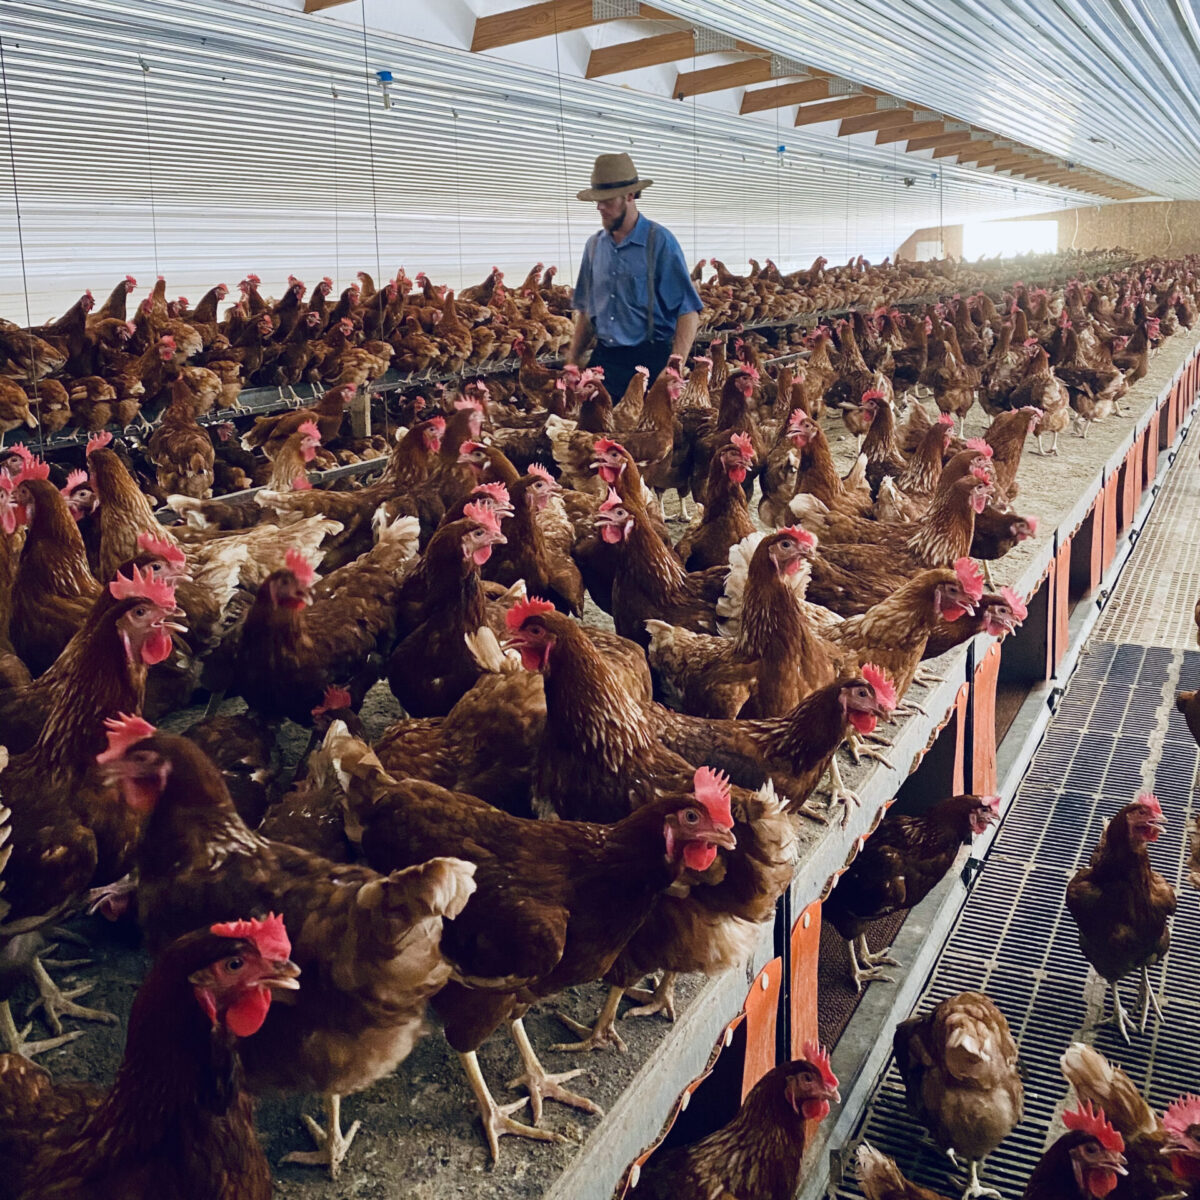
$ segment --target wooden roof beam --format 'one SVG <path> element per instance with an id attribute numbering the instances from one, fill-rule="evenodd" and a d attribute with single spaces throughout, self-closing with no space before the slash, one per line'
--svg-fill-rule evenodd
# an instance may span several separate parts
<path id="1" fill-rule="evenodd" d="M 929 149 L 937 149 L 943 146 L 957 146 L 961 147 L 971 142 L 972 138 L 970 130 L 962 130 L 917 137 L 909 140 L 906 147 L 907 152 L 911 152 Z"/>
<path id="2" fill-rule="evenodd" d="M 872 95 L 859 95 L 840 98 L 817 104 L 803 105 L 798 109 L 794 124 L 798 127 L 872 113 L 876 112 L 876 98 Z"/>
<path id="3" fill-rule="evenodd" d="M 751 58 L 739 62 L 701 70 L 678 73 L 671 95 L 678 100 L 693 96 L 766 82 L 771 78 L 771 64 L 768 58 Z"/>
<path id="4" fill-rule="evenodd" d="M 953 145 L 945 146 L 935 149 L 932 156 L 935 159 L 945 157 L 954 157 L 973 154 L 978 147 L 980 153 L 991 148 L 993 144 L 985 140 L 974 140 L 964 145 Z M 958 157 L 960 164 L 964 162 L 964 158 Z"/>
<path id="5" fill-rule="evenodd" d="M 543 0 L 517 9 L 478 17 L 475 23 L 471 47 L 474 52 L 487 51 L 536 39 L 588 28 L 614 18 L 595 18 L 592 0 Z M 639 8 L 640 18 L 674 20 L 670 15 L 643 3 Z M 305 0 L 322 6 L 341 0 Z"/>
<path id="6" fill-rule="evenodd" d="M 884 130 L 913 123 L 913 111 L 907 108 L 895 108 L 891 109 L 880 109 L 875 112 L 843 119 L 838 130 L 838 137 Z"/>
<path id="7" fill-rule="evenodd" d="M 746 91 L 743 95 L 739 113 L 744 114 L 762 111 L 829 98 L 830 79 L 823 77 L 819 77 L 770 87 Z"/>
<path id="8" fill-rule="evenodd" d="M 900 125 L 882 130 L 876 135 L 875 145 L 885 145 L 905 141 L 914 136 L 926 135 L 944 132 L 945 126 L 941 121 L 917 121 L 913 118 L 908 125 Z"/>
<path id="9" fill-rule="evenodd" d="M 694 31 L 690 29 L 667 33 L 610 46 L 593 49 L 590 54 L 586 74 L 589 79 L 626 71 L 658 66 L 697 56 Z M 750 44 L 738 42 L 735 46 L 735 52 L 756 52 L 758 48 Z M 704 51 L 700 54 L 716 52 Z"/>

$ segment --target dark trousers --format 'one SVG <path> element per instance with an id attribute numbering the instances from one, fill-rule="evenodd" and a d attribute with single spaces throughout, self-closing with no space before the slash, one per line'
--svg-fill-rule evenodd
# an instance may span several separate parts
<path id="1" fill-rule="evenodd" d="M 605 373 L 604 384 L 615 405 L 619 404 L 638 366 L 645 366 L 650 371 L 648 387 L 653 382 L 665 367 L 670 356 L 672 343 L 655 341 L 631 346 L 608 347 L 598 342 L 592 353 L 589 365 L 602 367 Z"/>

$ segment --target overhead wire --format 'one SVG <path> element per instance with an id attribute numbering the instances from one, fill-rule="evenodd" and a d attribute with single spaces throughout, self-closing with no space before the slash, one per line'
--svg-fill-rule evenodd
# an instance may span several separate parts
<path id="1" fill-rule="evenodd" d="M 555 67 L 558 107 L 558 128 L 563 174 L 563 195 L 567 248 L 564 258 L 567 262 L 572 262 L 574 249 L 571 222 L 571 203 L 570 178 L 565 125 L 566 125 L 560 45 L 559 12 L 556 4 L 553 9 L 555 31 L 554 35 Z"/>
<path id="2" fill-rule="evenodd" d="M 150 215 L 155 275 L 160 275 L 156 220 L 156 201 L 149 98 L 148 93 L 148 79 L 150 72 L 149 62 L 139 53 L 138 60 L 142 73 L 143 108 L 146 146 L 147 172 L 150 200 Z"/>

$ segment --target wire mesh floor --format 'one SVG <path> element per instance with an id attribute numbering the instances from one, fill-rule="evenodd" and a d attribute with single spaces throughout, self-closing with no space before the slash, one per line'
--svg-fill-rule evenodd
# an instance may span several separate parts
<path id="1" fill-rule="evenodd" d="M 1190 452 L 1173 470 L 1105 615 L 1085 651 L 1022 784 L 986 863 L 917 1006 L 917 1013 L 962 990 L 985 990 L 1004 1012 L 1020 1045 L 1026 1091 L 1024 1120 L 987 1161 L 981 1178 L 1008 1200 L 1018 1200 L 1043 1150 L 1061 1131 L 1055 1119 L 1070 1097 L 1057 1062 L 1070 1041 L 1087 1040 L 1127 1070 L 1159 1112 L 1178 1094 L 1200 1088 L 1200 989 L 1195 980 L 1200 957 L 1200 895 L 1185 883 L 1188 833 L 1200 803 L 1195 784 L 1198 750 L 1173 702 L 1176 690 L 1200 687 L 1200 660 L 1191 610 L 1200 591 L 1200 470 Z M 1179 903 L 1168 959 L 1150 974 L 1166 1019 L 1125 1044 L 1111 1026 L 1096 1028 L 1104 998 L 1103 984 L 1089 972 L 1063 899 L 1068 880 L 1090 854 L 1106 821 L 1144 789 L 1159 796 L 1169 829 L 1150 849 L 1153 865 L 1177 888 Z M 859 1135 L 895 1159 L 909 1179 L 948 1196 L 959 1196 L 966 1181 L 908 1113 L 900 1076 L 891 1064 L 868 1107 Z M 863 1195 L 849 1178 L 835 1193 L 846 1198 Z M 1127 980 L 1123 995 L 1131 1008 L 1137 981 Z"/>

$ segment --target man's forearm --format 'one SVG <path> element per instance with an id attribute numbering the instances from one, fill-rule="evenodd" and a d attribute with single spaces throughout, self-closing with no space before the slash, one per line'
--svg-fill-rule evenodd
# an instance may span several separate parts
<path id="1" fill-rule="evenodd" d="M 687 358 L 699 329 L 700 317 L 698 312 L 689 312 L 679 316 L 675 330 L 672 348 L 672 353 Z"/>
<path id="2" fill-rule="evenodd" d="M 574 329 L 567 357 L 567 362 L 577 365 L 592 335 L 592 325 L 586 312 L 574 310 Z"/>

